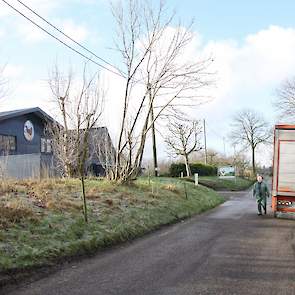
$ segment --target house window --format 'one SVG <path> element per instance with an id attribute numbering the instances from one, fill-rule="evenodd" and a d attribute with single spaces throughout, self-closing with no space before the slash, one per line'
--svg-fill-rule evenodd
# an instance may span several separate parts
<path id="1" fill-rule="evenodd" d="M 47 146 L 47 153 L 51 153 L 52 151 L 52 140 L 51 139 L 47 139 L 46 141 L 47 145 L 46 148 Z"/>
<path id="2" fill-rule="evenodd" d="M 52 151 L 52 141 L 51 139 L 41 138 L 41 153 L 51 153 Z"/>
<path id="3" fill-rule="evenodd" d="M 41 138 L 41 153 L 45 153 L 46 151 L 46 139 L 45 138 Z"/>
<path id="4" fill-rule="evenodd" d="M 14 136 L 4 135 L 0 135 L 0 150 L 1 152 L 14 151 L 16 150 L 16 137 Z"/>

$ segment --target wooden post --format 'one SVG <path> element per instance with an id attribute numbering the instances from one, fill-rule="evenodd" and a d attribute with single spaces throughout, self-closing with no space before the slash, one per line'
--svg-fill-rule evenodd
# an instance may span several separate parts
<path id="1" fill-rule="evenodd" d="M 184 182 L 184 186 L 185 196 L 187 200 L 188 198 L 187 190 L 186 183 L 187 182 Z"/>

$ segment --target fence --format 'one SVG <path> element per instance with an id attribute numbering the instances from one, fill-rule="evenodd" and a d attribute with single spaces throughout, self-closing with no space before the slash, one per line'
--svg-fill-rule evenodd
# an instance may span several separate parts
<path id="1" fill-rule="evenodd" d="M 4 178 L 27 179 L 28 178 L 39 178 L 41 174 L 41 154 L 26 154 L 24 155 L 8 155 L 0 157 L 0 167 L 1 177 Z"/>

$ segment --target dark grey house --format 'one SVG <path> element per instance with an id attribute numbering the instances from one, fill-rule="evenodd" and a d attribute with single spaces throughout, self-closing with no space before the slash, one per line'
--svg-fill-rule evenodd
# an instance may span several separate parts
<path id="1" fill-rule="evenodd" d="M 113 166 L 115 162 L 115 150 L 107 128 L 105 127 L 98 127 L 96 128 L 92 128 L 90 132 L 89 145 L 89 157 L 87 165 L 88 174 L 91 174 L 95 176 L 105 176 L 105 169 Z"/>
<path id="2" fill-rule="evenodd" d="M 24 109 L 5 112 L 0 112 L 0 176 L 10 178 L 16 178 L 20 179 L 27 178 L 32 178 L 46 176 L 51 176 L 56 174 L 54 159 L 54 155 L 52 149 L 52 141 L 48 136 L 46 130 L 47 123 L 55 120 L 39 108 L 35 108 Z M 103 127 L 91 129 L 90 142 L 90 156 L 87 165 L 87 170 L 97 176 L 104 175 L 104 163 L 100 163 L 104 157 L 101 157 L 93 147 L 99 143 L 102 148 L 100 152 L 107 155 L 103 150 L 106 144 L 113 147 L 107 128 Z"/>
<path id="3" fill-rule="evenodd" d="M 23 178 L 38 177 L 42 176 L 42 173 L 50 173 L 53 162 L 51 147 L 51 139 L 45 136 L 45 130 L 46 122 L 54 120 L 51 117 L 39 108 L 30 108 L 28 109 L 24 109 L 5 112 L 0 112 L 0 172 L 3 176 L 17 178 Z"/>

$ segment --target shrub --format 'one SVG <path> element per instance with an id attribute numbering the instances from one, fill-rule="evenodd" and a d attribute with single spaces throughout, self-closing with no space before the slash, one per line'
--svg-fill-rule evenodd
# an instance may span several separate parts
<path id="1" fill-rule="evenodd" d="M 171 177 L 179 177 L 181 174 L 182 171 L 184 176 L 186 175 L 186 171 L 185 164 L 181 163 L 174 163 L 172 164 L 171 165 L 169 169 L 169 173 Z"/>
<path id="2" fill-rule="evenodd" d="M 217 167 L 200 163 L 192 163 L 194 164 L 190 164 L 190 166 L 192 174 L 198 173 L 200 177 L 201 176 L 216 176 L 217 174 Z M 180 173 L 183 172 L 183 175 L 186 176 L 186 171 L 185 164 L 183 163 L 174 163 L 173 165 L 172 163 L 169 170 L 170 176 L 174 177 L 178 177 L 182 174 Z"/>
<path id="3" fill-rule="evenodd" d="M 15 223 L 19 223 L 26 219 L 28 219 L 32 221 L 37 221 L 38 217 L 29 205 L 29 203 L 19 199 L 16 199 L 9 201 L 5 204 L 0 204 L 0 229 L 7 228 Z"/>
<path id="4" fill-rule="evenodd" d="M 207 165 L 200 163 L 193 163 L 195 164 L 191 164 L 190 166 L 192 174 L 198 173 L 201 176 L 216 176 L 217 174 L 217 167 L 211 165 Z"/>

